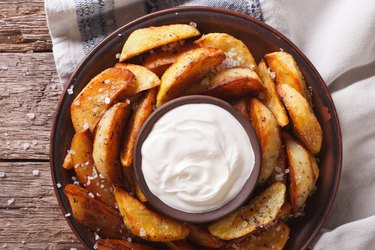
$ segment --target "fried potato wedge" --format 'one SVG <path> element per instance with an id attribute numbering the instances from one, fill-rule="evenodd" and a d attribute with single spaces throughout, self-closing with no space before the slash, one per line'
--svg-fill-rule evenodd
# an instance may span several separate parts
<path id="1" fill-rule="evenodd" d="M 97 128 L 94 140 L 93 151 L 93 157 L 97 170 L 111 183 L 122 185 L 122 172 L 119 157 L 121 144 L 121 140 L 123 133 L 130 111 L 130 106 L 125 103 L 117 103 L 105 112 L 97 127 Z"/>
<path id="2" fill-rule="evenodd" d="M 135 75 L 134 92 L 135 94 L 146 90 L 151 89 L 160 85 L 160 80 L 158 76 L 154 73 L 146 68 L 142 66 L 134 64 L 121 63 L 117 63 L 114 67 L 115 68 L 124 68 L 129 70 Z"/>
<path id="3" fill-rule="evenodd" d="M 130 58 L 138 55 L 147 51 L 170 43 L 200 35 L 200 33 L 197 29 L 190 25 L 184 24 L 174 24 L 165 26 L 151 27 L 139 29 L 132 32 L 126 41 L 123 47 L 120 57 L 120 63 Z"/>
<path id="4" fill-rule="evenodd" d="M 189 229 L 181 223 L 161 215 L 149 209 L 142 203 L 122 189 L 123 188 L 116 187 L 114 193 L 121 213 L 126 227 L 135 235 L 146 240 L 162 242 L 180 240 L 186 238 L 189 233 Z"/>
<path id="5" fill-rule="evenodd" d="M 187 224 L 187 227 L 190 229 L 190 233 L 188 237 L 191 241 L 201 246 L 213 248 L 219 248 L 223 246 L 225 242 L 217 238 L 210 234 L 208 230 L 204 227 L 199 225 L 191 224 Z"/>
<path id="6" fill-rule="evenodd" d="M 74 165 L 72 163 L 72 157 L 71 153 L 68 152 L 65 157 L 62 165 L 64 169 L 69 170 L 74 168 Z"/>
<path id="7" fill-rule="evenodd" d="M 244 117 L 249 118 L 250 118 L 250 110 L 249 105 L 250 99 L 246 97 L 244 97 L 237 100 L 232 104 L 235 109 L 241 113 Z"/>
<path id="8" fill-rule="evenodd" d="M 116 201 L 114 196 L 111 190 L 112 188 L 110 183 L 102 176 L 98 173 L 94 165 L 94 161 L 92 156 L 93 150 L 93 141 L 91 133 L 89 129 L 86 129 L 75 134 L 72 140 L 71 146 L 72 156 L 72 163 L 74 166 L 78 182 L 81 184 L 99 200 L 106 204 L 108 206 L 114 208 L 116 207 Z"/>
<path id="9" fill-rule="evenodd" d="M 216 48 L 222 50 L 226 55 L 226 59 L 223 66 L 227 68 L 240 67 L 244 67 L 252 69 L 257 72 L 257 65 L 250 51 L 244 43 L 240 40 L 232 36 L 225 33 L 210 33 L 203 36 L 199 39 L 194 42 L 196 44 L 201 47 L 207 47 Z"/>
<path id="10" fill-rule="evenodd" d="M 311 106 L 311 97 L 307 87 L 306 83 L 302 74 L 293 56 L 287 53 L 288 52 L 279 51 L 267 54 L 264 57 L 271 71 L 275 73 L 275 80 L 277 85 L 282 84 L 287 84 L 295 89 L 305 98 Z"/>
<path id="11" fill-rule="evenodd" d="M 73 101 L 70 110 L 73 126 L 76 132 L 83 130 L 88 127 L 93 132 L 96 126 L 106 110 L 110 108 L 117 99 L 128 92 L 134 93 L 134 83 L 135 77 L 133 73 L 127 69 L 117 68 L 110 68 L 105 70 L 91 80 Z"/>
<path id="12" fill-rule="evenodd" d="M 130 242 L 126 240 L 108 239 L 100 239 L 96 242 L 98 242 L 98 250 L 157 250 L 158 248 L 148 245 L 140 243 Z"/>
<path id="13" fill-rule="evenodd" d="M 287 156 L 288 157 L 289 177 L 290 182 L 289 193 L 292 213 L 298 212 L 300 208 L 302 208 L 310 194 L 314 190 L 316 181 L 318 177 L 314 174 L 319 169 L 315 169 L 317 165 L 316 161 L 312 154 L 301 144 L 296 140 L 289 135 L 283 132 L 283 139 L 286 146 Z"/>
<path id="14" fill-rule="evenodd" d="M 123 173 L 128 185 L 130 186 L 128 190 L 135 193 L 137 197 L 141 202 L 145 202 L 148 201 L 148 200 L 141 190 L 137 181 L 134 175 L 133 168 L 134 167 L 131 167 L 127 168 L 123 168 Z"/>
<path id="15" fill-rule="evenodd" d="M 274 182 L 279 181 L 285 184 L 286 184 L 287 178 L 286 179 L 287 173 L 286 174 L 287 164 L 287 158 L 286 154 L 285 147 L 281 147 L 280 149 L 280 153 L 277 165 L 271 176 L 268 180 L 267 182 L 269 185 L 273 183 Z"/>
<path id="16" fill-rule="evenodd" d="M 232 245 L 229 249 L 253 250 L 282 250 L 286 244 L 289 237 L 290 232 L 290 228 L 285 223 L 281 221 L 269 228 L 256 233 L 243 240 L 236 244 Z"/>
<path id="17" fill-rule="evenodd" d="M 261 170 L 259 175 L 258 184 L 262 184 L 266 182 L 268 178 L 272 175 L 278 163 L 282 143 L 281 140 L 280 130 L 278 125 L 276 119 L 270 110 L 262 103 L 254 98 L 250 100 L 250 106 L 251 122 L 254 129 L 256 133 L 260 144 L 262 156 Z"/>
<path id="18" fill-rule="evenodd" d="M 72 184 L 69 184 L 65 187 L 64 192 L 68 199 L 71 207 L 72 211 L 73 218 L 91 230 L 96 231 L 99 227 L 100 231 L 100 235 L 106 237 L 115 238 L 130 237 L 131 235 L 124 225 L 121 217 L 116 210 L 112 209 L 96 199 L 89 196 L 88 191 L 82 188 Z"/>
<path id="19" fill-rule="evenodd" d="M 213 223 L 208 226 L 208 230 L 212 235 L 224 240 L 230 240 L 242 237 L 253 232 L 259 228 L 267 225 L 273 222 L 275 219 L 285 201 L 286 186 L 280 182 L 276 182 L 266 189 L 249 202 L 250 203 Z"/>
<path id="20" fill-rule="evenodd" d="M 138 103 L 138 107 L 132 114 L 129 120 L 127 125 L 125 134 L 123 139 L 124 143 L 122 147 L 120 157 L 121 163 L 123 167 L 131 167 L 133 162 L 133 154 L 136 141 L 141 128 L 143 124 L 153 111 L 153 108 L 156 102 L 156 97 L 158 90 L 156 87 L 147 91 L 144 96 L 140 99 Z"/>
<path id="21" fill-rule="evenodd" d="M 262 83 L 256 72 L 248 68 L 232 68 L 228 69 L 225 69 L 215 74 L 211 77 L 207 78 L 192 86 L 184 93 L 188 95 L 193 94 L 204 94 L 221 98 L 226 99 L 230 99 L 237 98 L 252 94 L 255 95 L 259 93 L 264 88 Z"/>
<path id="22" fill-rule="evenodd" d="M 280 98 L 276 90 L 276 86 L 264 61 L 262 60 L 258 65 L 258 73 L 261 80 L 265 88 L 258 96 L 258 98 L 261 102 L 267 106 L 274 115 L 278 123 L 282 127 L 288 125 L 289 121 L 288 115 L 285 108 L 283 103 Z"/>
<path id="23" fill-rule="evenodd" d="M 169 67 L 174 63 L 176 62 L 178 57 L 182 54 L 190 50 L 197 48 L 198 46 L 194 44 L 188 44 L 178 49 L 177 52 L 171 52 L 159 50 L 151 54 L 146 57 L 143 63 L 143 66 L 150 70 L 160 77 L 162 76 L 167 69 Z"/>
<path id="24" fill-rule="evenodd" d="M 291 206 L 289 202 L 285 202 L 282 206 L 278 214 L 277 215 L 276 220 L 279 220 L 286 221 L 290 218 L 291 212 Z"/>
<path id="25" fill-rule="evenodd" d="M 157 97 L 157 107 L 159 107 L 166 102 L 182 95 L 191 85 L 200 80 L 209 72 L 218 65 L 225 59 L 225 54 L 221 50 L 212 48 L 198 48 L 186 52 L 179 57 L 176 62 L 169 67 L 163 75 L 161 79 L 161 83 Z"/>
<path id="26" fill-rule="evenodd" d="M 306 99 L 296 90 L 292 87 L 286 84 L 281 84 L 277 86 L 277 90 L 283 101 L 293 123 L 293 127 L 296 135 L 302 142 L 314 155 L 319 153 L 322 145 L 323 137 L 323 132 L 321 127 L 317 118 L 311 109 Z"/>

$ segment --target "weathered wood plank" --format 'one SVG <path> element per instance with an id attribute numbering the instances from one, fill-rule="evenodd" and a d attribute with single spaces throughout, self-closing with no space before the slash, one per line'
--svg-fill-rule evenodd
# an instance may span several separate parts
<path id="1" fill-rule="evenodd" d="M 36 51 L 51 51 L 52 45 L 47 26 L 45 15 L 43 0 L 35 0 L 31 1 L 25 0 L 0 0 L 0 8 L 1 12 L 0 17 L 0 52 L 23 52 L 31 50 Z"/>
<path id="2" fill-rule="evenodd" d="M 5 177 L 0 178 L 0 185 L 1 189 L 0 196 L 0 248 L 13 249 L 18 249 L 22 248 L 31 249 L 68 249 L 73 248 L 82 249 L 81 245 L 69 227 L 59 207 L 53 190 L 49 168 L 49 163 L 16 163 L 0 162 L 0 172 L 5 172 Z M 39 170 L 39 176 L 33 175 L 33 170 Z M 8 205 L 8 200 L 14 199 L 14 203 Z"/>
<path id="3" fill-rule="evenodd" d="M 0 155 L 0 159 L 30 159 L 49 160 L 49 144 L 50 132 L 53 116 L 61 91 L 57 74 L 54 65 L 52 53 L 0 53 Z"/>

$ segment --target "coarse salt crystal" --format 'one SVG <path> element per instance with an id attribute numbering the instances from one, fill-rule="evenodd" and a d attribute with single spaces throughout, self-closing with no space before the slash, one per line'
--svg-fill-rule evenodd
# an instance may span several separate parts
<path id="1" fill-rule="evenodd" d="M 22 146 L 24 150 L 27 150 L 30 146 L 30 144 L 28 143 L 23 143 Z"/>
<path id="2" fill-rule="evenodd" d="M 61 184 L 59 183 L 56 184 L 57 188 L 61 188 Z"/>
<path id="3" fill-rule="evenodd" d="M 32 174 L 35 176 L 39 176 L 39 170 L 32 170 Z"/>
<path id="4" fill-rule="evenodd" d="M 127 240 L 130 244 L 132 242 L 132 238 L 130 237 L 128 237 Z"/>
<path id="5" fill-rule="evenodd" d="M 109 81 L 111 80 L 107 79 L 103 82 L 107 84 L 111 82 Z"/>
<path id="6" fill-rule="evenodd" d="M 115 59 L 119 59 L 120 57 L 120 53 L 117 53 L 115 57 L 117 58 Z"/>
<path id="7" fill-rule="evenodd" d="M 23 245 L 24 244 L 27 243 L 23 240 L 21 241 Z"/>
<path id="8" fill-rule="evenodd" d="M 12 198 L 7 200 L 7 204 L 10 205 L 14 203 L 16 201 L 14 200 L 16 199 Z"/>
<path id="9" fill-rule="evenodd" d="M 282 169 L 280 167 L 276 166 L 275 169 L 276 172 L 281 173 Z"/>
<path id="10" fill-rule="evenodd" d="M 76 176 L 72 176 L 71 178 L 74 182 L 75 181 L 77 180 Z"/>
<path id="11" fill-rule="evenodd" d="M 80 101 L 78 100 L 77 100 L 73 102 L 74 105 L 79 106 L 80 105 Z"/>
<path id="12" fill-rule="evenodd" d="M 144 228 L 140 228 L 140 233 L 138 234 L 142 237 L 146 236 L 146 232 Z"/>
<path id="13" fill-rule="evenodd" d="M 279 175 L 275 175 L 275 180 L 278 181 L 282 181 L 283 179 L 283 174 L 277 174 Z"/>
<path id="14" fill-rule="evenodd" d="M 89 192 L 88 195 L 93 198 L 95 197 L 93 193 Z"/>
<path id="15" fill-rule="evenodd" d="M 5 177 L 5 172 L 0 172 L 0 178 L 1 178 Z"/>
<path id="16" fill-rule="evenodd" d="M 285 169 L 285 174 L 289 173 L 291 171 L 289 169 Z"/>
<path id="17" fill-rule="evenodd" d="M 104 185 L 102 184 L 100 184 L 100 188 L 104 188 Z"/>
<path id="18" fill-rule="evenodd" d="M 89 125 L 86 121 L 83 126 L 84 130 L 88 129 L 89 127 Z"/>
<path id="19" fill-rule="evenodd" d="M 66 215 L 65 213 L 65 217 L 70 217 L 71 215 L 71 213 L 67 213 Z"/>
<path id="20" fill-rule="evenodd" d="M 129 104 L 131 103 L 130 99 L 126 99 L 125 101 L 128 105 Z"/>
<path id="21" fill-rule="evenodd" d="M 78 181 L 74 181 L 73 184 L 79 186 L 79 182 Z"/>
<path id="22" fill-rule="evenodd" d="M 195 28 L 197 27 L 197 24 L 194 22 L 190 22 L 189 25 Z"/>
<path id="23" fill-rule="evenodd" d="M 67 150 L 67 153 L 72 155 L 76 153 L 75 152 L 74 150 Z M 73 180 L 74 175 L 72 178 Z"/>
<path id="24" fill-rule="evenodd" d="M 106 103 L 104 104 L 109 104 L 110 102 L 110 98 L 108 97 L 106 97 L 104 101 Z"/>
<path id="25" fill-rule="evenodd" d="M 7 131 L 6 133 L 5 131 L 4 136 L 7 137 L 8 135 Z"/>
<path id="26" fill-rule="evenodd" d="M 98 243 L 97 241 L 93 247 L 95 249 L 99 248 L 98 247 Z"/>
<path id="27" fill-rule="evenodd" d="M 70 248 L 70 250 L 77 250 L 77 248 Z"/>
<path id="28" fill-rule="evenodd" d="M 95 240 L 99 240 L 101 237 L 95 232 L 94 231 Z"/>
<path id="29" fill-rule="evenodd" d="M 67 93 L 70 95 L 72 95 L 74 91 L 73 92 L 74 86 L 75 85 L 71 85 L 67 90 Z"/>
<path id="30" fill-rule="evenodd" d="M 34 120 L 35 118 L 35 113 L 27 113 L 27 115 L 30 120 Z"/>
<path id="31" fill-rule="evenodd" d="M 33 145 L 37 145 L 39 143 L 35 140 L 33 140 L 32 143 Z"/>
<path id="32" fill-rule="evenodd" d="M 1 69 L 3 70 L 7 70 L 9 68 L 6 66 L 2 66 Z"/>

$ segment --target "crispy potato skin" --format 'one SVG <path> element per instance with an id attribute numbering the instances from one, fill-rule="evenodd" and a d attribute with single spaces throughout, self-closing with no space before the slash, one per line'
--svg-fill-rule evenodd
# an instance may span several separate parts
<path id="1" fill-rule="evenodd" d="M 261 80 L 264 86 L 264 90 L 258 95 L 258 99 L 269 108 L 274 115 L 278 123 L 282 127 L 288 125 L 289 121 L 287 113 L 283 103 L 280 98 L 277 92 L 275 84 L 272 78 L 264 61 L 262 60 L 258 65 L 258 73 Z"/>
<path id="2" fill-rule="evenodd" d="M 73 169 L 74 165 L 72 163 L 72 155 L 69 153 L 67 153 L 64 159 L 63 164 L 64 165 L 62 165 L 64 169 L 68 170 Z"/>
<path id="3" fill-rule="evenodd" d="M 225 58 L 225 54 L 221 50 L 212 48 L 198 48 L 189 51 L 181 55 L 174 64 L 169 67 L 163 75 L 161 79 L 161 83 L 157 97 L 157 107 L 159 107 L 166 102 L 182 95 L 191 85 L 200 80 L 211 70 L 221 63 Z"/>
<path id="4" fill-rule="evenodd" d="M 130 167 L 128 168 L 123 168 L 123 173 L 127 183 L 129 187 L 125 186 L 125 189 L 135 193 L 138 199 L 142 202 L 147 202 L 148 200 L 141 190 L 137 181 L 134 175 L 133 168 L 134 167 Z M 126 189 L 127 188 L 129 189 Z"/>
<path id="5" fill-rule="evenodd" d="M 68 199 L 72 210 L 72 214 L 75 220 L 87 227 L 91 230 L 95 232 L 97 228 L 100 228 L 100 235 L 106 237 L 114 238 L 118 239 L 124 237 L 130 237 L 131 235 L 128 231 L 124 226 L 121 217 L 117 211 L 107 206 L 103 203 L 89 196 L 87 191 L 82 188 L 72 184 L 69 184 L 65 187 L 64 192 Z"/>
<path id="6" fill-rule="evenodd" d="M 153 108 L 156 102 L 156 97 L 158 90 L 156 87 L 147 91 L 143 97 L 139 100 L 139 104 L 137 109 L 133 112 L 127 125 L 125 135 L 123 141 L 124 143 L 121 152 L 120 157 L 121 163 L 123 167 L 131 167 L 133 162 L 133 153 L 136 141 L 139 133 L 142 126 L 146 120 L 151 114 L 153 112 Z"/>
<path id="7" fill-rule="evenodd" d="M 70 110 L 73 126 L 76 132 L 78 132 L 85 129 L 86 122 L 92 133 L 94 131 L 96 126 L 106 110 L 110 108 L 113 104 L 119 98 L 127 93 L 134 94 L 134 83 L 135 77 L 133 73 L 126 69 L 118 68 L 110 68 L 105 70 L 91 80 L 73 101 Z"/>
<path id="8" fill-rule="evenodd" d="M 289 188 L 289 192 L 291 208 L 292 213 L 296 213 L 305 203 L 310 194 L 314 189 L 315 183 L 318 177 L 315 173 L 317 165 L 316 161 L 313 155 L 301 144 L 296 140 L 286 133 L 283 133 L 283 139 L 286 146 L 287 155 L 288 159 L 288 166 L 290 171 L 289 176 L 290 185 Z"/>
<path id="9" fill-rule="evenodd" d="M 250 100 L 250 105 L 251 123 L 257 135 L 260 144 L 262 156 L 262 161 L 260 175 L 258 180 L 258 184 L 264 184 L 267 180 L 272 174 L 277 166 L 280 155 L 281 145 L 281 141 L 280 130 L 276 120 L 274 116 L 270 110 L 263 104 L 257 99 L 254 98 Z"/>
<path id="10" fill-rule="evenodd" d="M 147 51 L 170 43 L 200 35 L 200 32 L 195 28 L 190 25 L 184 24 L 174 24 L 168 25 L 155 27 L 151 27 L 139 29 L 132 32 L 125 43 L 122 50 L 119 61 L 122 62 L 130 58 L 138 55 Z"/>
<path id="11" fill-rule="evenodd" d="M 290 228 L 285 223 L 281 221 L 269 228 L 256 233 L 234 245 L 236 247 L 231 246 L 231 247 L 227 249 L 235 250 L 233 249 L 250 250 L 282 250 L 286 244 L 289 237 L 290 232 Z"/>
<path id="12" fill-rule="evenodd" d="M 201 246 L 213 248 L 219 248 L 223 246 L 225 242 L 217 238 L 210 234 L 208 230 L 203 226 L 191 224 L 187 224 L 187 226 L 190 230 L 190 233 L 188 237 L 191 241 Z"/>
<path id="13" fill-rule="evenodd" d="M 250 119 L 250 107 L 249 109 L 250 98 L 246 97 L 244 97 L 237 100 L 232 104 L 235 109 L 239 112 L 245 117 L 249 119 Z"/>
<path id="14" fill-rule="evenodd" d="M 121 143 L 121 141 L 126 123 L 130 113 L 130 106 L 125 103 L 117 103 L 106 112 L 100 121 L 97 128 L 94 140 L 93 153 L 93 157 L 97 170 L 111 183 L 122 186 L 122 173 L 121 166 L 119 162 L 119 158 Z"/>
<path id="15" fill-rule="evenodd" d="M 263 85 L 256 72 L 248 68 L 232 68 L 230 69 L 225 69 L 216 73 L 211 77 L 207 78 L 200 82 L 191 86 L 191 87 L 184 93 L 188 95 L 193 94 L 203 94 L 213 96 L 224 99 L 234 99 L 245 96 L 250 95 L 255 95 L 264 88 Z"/>
<path id="16" fill-rule="evenodd" d="M 189 233 L 189 229 L 181 223 L 161 215 L 149 209 L 142 203 L 122 189 L 123 188 L 116 187 L 114 193 L 126 227 L 135 235 L 146 240 L 162 242 L 180 240 L 186 238 Z"/>
<path id="17" fill-rule="evenodd" d="M 311 108 L 311 97 L 307 88 L 307 86 L 303 76 L 293 56 L 287 53 L 282 51 L 266 54 L 264 57 L 267 63 L 271 70 L 271 71 L 275 73 L 275 80 L 277 85 L 282 84 L 287 84 L 297 90 L 302 96 L 306 98 Z"/>
<path id="18" fill-rule="evenodd" d="M 157 250 L 158 248 L 151 246 L 139 243 L 129 242 L 127 240 L 107 239 L 99 239 L 98 242 L 98 250 Z"/>
<path id="19" fill-rule="evenodd" d="M 208 226 L 208 230 L 212 235 L 224 240 L 230 240 L 242 237 L 257 230 L 257 228 L 265 226 L 273 222 L 275 219 L 285 201 L 285 197 L 286 189 L 285 185 L 280 182 L 276 182 L 250 201 L 250 203 L 213 223 Z"/>
<path id="20" fill-rule="evenodd" d="M 257 65 L 250 51 L 244 43 L 240 40 L 232 36 L 225 33 L 210 33 L 203 36 L 199 39 L 194 42 L 196 44 L 201 47 L 208 47 L 220 49 L 225 52 L 228 58 L 232 61 L 230 67 L 244 67 L 252 69 L 257 73 Z"/>
<path id="21" fill-rule="evenodd" d="M 111 191 L 112 188 L 110 183 L 104 178 L 100 176 L 96 169 L 94 165 L 94 161 L 92 156 L 93 150 L 93 142 L 92 135 L 89 129 L 86 129 L 75 134 L 72 140 L 71 149 L 74 153 L 72 153 L 72 164 L 74 167 L 78 181 L 99 200 L 106 204 L 108 206 L 114 208 L 116 202 L 113 194 Z"/>
<path id="22" fill-rule="evenodd" d="M 293 127 L 296 135 L 303 143 L 314 155 L 319 153 L 322 145 L 323 137 L 323 132 L 318 120 L 313 112 L 310 107 L 307 101 L 298 91 L 286 84 L 281 84 L 277 86 L 277 90 L 283 101 L 287 109 L 291 119 L 293 123 Z"/>

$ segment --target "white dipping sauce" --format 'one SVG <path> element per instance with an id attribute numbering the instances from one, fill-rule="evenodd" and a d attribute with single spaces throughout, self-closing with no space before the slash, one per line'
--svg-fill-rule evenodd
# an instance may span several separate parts
<path id="1" fill-rule="evenodd" d="M 145 180 L 151 192 L 167 205 L 179 210 L 191 213 L 199 213 L 214 210 L 221 207 L 233 199 L 240 191 L 252 172 L 255 158 L 252 146 L 245 130 L 235 117 L 226 110 L 218 106 L 210 104 L 184 104 L 169 111 L 159 118 L 143 143 L 141 150 L 142 158 L 142 169 Z"/>

